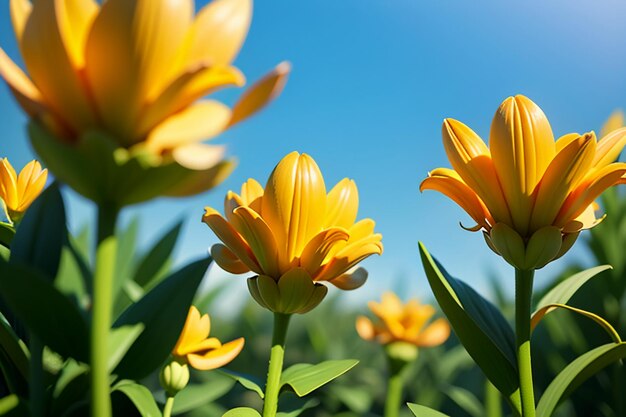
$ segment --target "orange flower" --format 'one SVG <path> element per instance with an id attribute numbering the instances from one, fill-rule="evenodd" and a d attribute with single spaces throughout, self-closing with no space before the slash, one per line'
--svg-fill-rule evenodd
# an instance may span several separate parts
<path id="1" fill-rule="evenodd" d="M 379 343 L 385 345 L 395 342 L 404 342 L 420 347 L 432 347 L 444 343 L 450 335 L 450 327 L 446 319 L 440 318 L 427 325 L 429 321 L 435 313 L 435 309 L 430 305 L 422 305 L 415 299 L 409 300 L 405 305 L 393 292 L 385 292 L 382 296 L 382 303 L 371 301 L 367 305 L 379 320 L 375 325 L 369 318 L 363 316 L 357 317 L 356 328 L 358 333 L 364 340 L 375 340 Z"/>
<path id="2" fill-rule="evenodd" d="M 0 159 L 0 198 L 4 203 L 9 219 L 14 222 L 19 220 L 27 209 L 43 190 L 47 179 L 47 169 L 43 169 L 38 161 L 34 160 L 30 162 L 22 169 L 18 175 L 8 160 L 8 158 Z"/>
<path id="3" fill-rule="evenodd" d="M 200 370 L 209 370 L 221 367 L 232 361 L 241 351 L 244 345 L 244 339 L 240 338 L 227 343 L 223 344 L 215 337 L 208 337 L 210 332 L 210 319 L 208 314 L 201 316 L 199 311 L 195 306 L 191 306 L 184 327 L 178 340 L 172 352 L 172 354 L 177 360 L 188 364 L 194 368 Z"/>

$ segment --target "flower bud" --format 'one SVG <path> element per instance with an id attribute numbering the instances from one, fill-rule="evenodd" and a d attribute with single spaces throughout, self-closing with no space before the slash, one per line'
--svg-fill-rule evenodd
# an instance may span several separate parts
<path id="1" fill-rule="evenodd" d="M 189 381 L 190 377 L 189 369 L 187 364 L 182 364 L 176 361 L 173 361 L 162 368 L 159 378 L 160 382 L 168 397 L 173 397 L 180 391 L 186 387 Z"/>

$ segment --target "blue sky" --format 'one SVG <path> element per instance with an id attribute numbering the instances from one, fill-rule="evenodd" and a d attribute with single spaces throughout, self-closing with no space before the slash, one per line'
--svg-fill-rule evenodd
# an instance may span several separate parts
<path id="1" fill-rule="evenodd" d="M 144 245 L 181 218 L 187 219 L 177 258 L 179 263 L 201 255 L 217 240 L 200 220 L 204 205 L 220 208 L 227 189 L 236 189 L 250 176 L 263 182 L 281 157 L 293 150 L 310 153 L 322 168 L 328 188 L 345 176 L 355 179 L 360 191 L 360 217 L 372 217 L 383 235 L 385 254 L 365 261 L 371 278 L 363 289 L 345 296 L 349 301 L 377 297 L 381 290 L 391 288 L 422 297 L 431 296 L 419 260 L 416 241 L 421 240 L 452 273 L 481 288 L 487 287 L 484 278 L 490 270 L 513 285 L 512 270 L 486 247 L 480 234 L 463 231 L 457 223 L 470 224 L 468 216 L 451 201 L 434 192 L 419 193 L 417 186 L 431 168 L 448 165 L 441 141 L 440 127 L 445 116 L 460 119 L 486 138 L 492 117 L 499 103 L 508 96 L 523 93 L 539 104 L 550 119 L 555 135 L 598 129 L 613 109 L 626 106 L 626 2 L 615 0 L 576 3 L 569 0 L 511 2 L 428 0 L 322 0 L 312 1 L 275 0 L 256 2 L 251 31 L 236 64 L 253 81 L 280 61 L 290 60 L 294 71 L 283 95 L 261 114 L 218 138 L 240 162 L 234 174 L 221 186 L 208 193 L 183 200 L 163 199 L 129 208 L 124 213 L 123 222 L 139 214 Z M 17 167 L 34 158 L 24 131 L 25 118 L 4 85 L 0 89 L 0 156 L 8 156 Z M 94 219 L 90 203 L 67 191 L 72 230 Z M 0 44 L 10 56 L 19 61 L 6 4 L 0 8 Z M 538 275 L 538 286 L 565 265 L 562 260 Z M 246 292 L 243 279 L 234 280 L 232 293 Z M 565 259 L 584 257 L 580 243 Z M 220 95 L 231 104 L 239 91 Z M 209 279 L 216 282 L 228 278 L 214 271 Z"/>

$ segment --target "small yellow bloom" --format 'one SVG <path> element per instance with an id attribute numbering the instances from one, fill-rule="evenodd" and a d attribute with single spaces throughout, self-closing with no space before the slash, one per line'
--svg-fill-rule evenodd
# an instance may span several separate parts
<path id="1" fill-rule="evenodd" d="M 201 98 L 224 87 L 243 86 L 245 77 L 232 63 L 246 38 L 252 15 L 252 0 L 215 0 L 204 7 L 194 16 L 194 0 L 109 0 L 101 4 L 94 0 L 9 0 L 14 31 L 23 57 L 26 73 L 0 49 L 0 74 L 23 109 L 32 119 L 30 133 L 33 146 L 56 176 L 90 199 L 121 205 L 136 203 L 161 195 L 187 195 L 206 190 L 225 178 L 233 168 L 233 163 L 224 159 L 224 146 L 201 144 L 202 140 L 209 139 L 250 116 L 281 92 L 290 69 L 287 63 L 281 64 L 248 91 L 232 109 L 218 101 Z"/>
<path id="2" fill-rule="evenodd" d="M 27 209 L 36 198 L 40 195 L 44 188 L 47 178 L 47 169 L 42 169 L 39 162 L 34 160 L 30 162 L 22 169 L 18 175 L 13 167 L 9 162 L 7 158 L 0 159 L 0 198 L 4 203 L 9 220 L 14 221 L 19 221 Z"/>
<path id="3" fill-rule="evenodd" d="M 365 281 L 368 273 L 362 268 L 354 269 L 358 263 L 370 255 L 382 253 L 381 235 L 374 232 L 374 221 L 370 219 L 356 221 L 358 208 L 358 190 L 353 180 L 343 179 L 327 194 L 322 174 L 314 160 L 308 155 L 291 152 L 275 167 L 264 188 L 252 178 L 243 184 L 240 195 L 231 191 L 226 195 L 224 211 L 226 219 L 214 209 L 207 206 L 203 220 L 224 244 L 215 244 L 211 249 L 212 256 L 222 268 L 232 273 L 239 274 L 251 271 L 259 275 L 249 281 L 249 290 L 258 303 L 273 311 L 283 313 L 304 313 L 319 304 L 328 290 L 318 282 L 326 281 L 344 290 L 359 288 Z"/>
<path id="4" fill-rule="evenodd" d="M 440 345 L 446 341 L 450 334 L 450 327 L 446 319 L 440 318 L 427 325 L 435 313 L 435 309 L 430 305 L 421 305 L 417 299 L 409 300 L 405 305 L 393 292 L 384 292 L 381 303 L 370 301 L 368 305 L 371 311 L 377 316 L 378 320 L 376 324 L 363 315 L 357 318 L 356 327 L 358 334 L 365 340 L 374 340 L 383 345 L 399 342 L 407 343 L 419 347 L 431 347 Z"/>
<path id="5" fill-rule="evenodd" d="M 521 269 L 536 269 L 561 256 L 571 247 L 581 230 L 590 228 L 601 222 L 594 214 L 594 201 L 607 187 L 624 182 L 622 177 L 626 172 L 626 164 L 615 162 L 626 142 L 626 129 L 613 130 L 597 142 L 594 132 L 581 135 L 572 133 L 563 136 L 555 141 L 546 116 L 536 104 L 526 97 L 519 95 L 505 100 L 497 110 L 492 123 L 488 147 L 477 134 L 464 124 L 454 119 L 446 119 L 443 124 L 443 143 L 453 169 L 439 168 L 433 170 L 420 186 L 420 190 L 431 189 L 441 192 L 457 203 L 476 221 L 477 225 L 469 229 L 473 231 L 483 230 L 489 246 L 513 265 Z"/>
<path id="6" fill-rule="evenodd" d="M 178 340 L 172 352 L 173 357 L 180 362 L 188 364 L 192 367 L 199 370 L 209 370 L 221 367 L 232 361 L 241 351 L 244 345 L 244 339 L 240 338 L 227 343 L 223 344 L 215 337 L 208 338 L 211 326 L 208 314 L 201 316 L 199 311 L 195 306 L 191 306 L 184 327 Z"/>

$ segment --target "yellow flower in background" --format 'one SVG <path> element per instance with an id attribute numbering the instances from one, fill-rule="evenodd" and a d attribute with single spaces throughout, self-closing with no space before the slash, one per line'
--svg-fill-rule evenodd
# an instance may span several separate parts
<path id="1" fill-rule="evenodd" d="M 48 170 L 42 168 L 39 162 L 34 160 L 30 162 L 22 169 L 18 175 L 8 160 L 8 158 L 0 159 L 0 198 L 4 204 L 9 220 L 15 222 L 20 220 L 24 213 L 35 199 L 40 195 L 43 190 L 46 183 Z"/>
<path id="2" fill-rule="evenodd" d="M 381 235 L 374 232 L 375 223 L 370 218 L 356 221 L 358 208 L 358 190 L 353 180 L 343 179 L 327 194 L 323 177 L 316 163 L 309 155 L 292 152 L 282 159 L 272 172 L 264 189 L 257 181 L 250 179 L 242 186 L 241 193 L 228 192 L 224 205 L 225 219 L 214 208 L 206 207 L 203 220 L 224 244 L 215 244 L 210 251 L 218 265 L 227 271 L 237 274 L 252 272 L 259 276 L 248 280 L 250 292 L 259 304 L 275 312 L 286 313 L 305 313 L 320 303 L 328 290 L 319 282 L 326 281 L 344 290 L 359 288 L 365 281 L 368 273 L 362 268 L 354 269 L 358 263 L 370 255 L 382 253 Z"/>
<path id="3" fill-rule="evenodd" d="M 124 205 L 146 200 L 160 195 L 187 195 L 206 190 L 225 178 L 233 168 L 232 162 L 224 160 L 224 147 L 202 143 L 250 116 L 281 92 L 290 69 L 287 63 L 281 64 L 245 93 L 232 109 L 218 101 L 201 98 L 224 87 L 242 86 L 246 79 L 232 64 L 246 37 L 251 20 L 252 0 L 215 0 L 204 7 L 194 16 L 194 0 L 109 0 L 100 4 L 94 0 L 50 0 L 44 1 L 10 0 L 12 22 L 26 69 L 26 74 L 0 48 L 0 72 L 19 104 L 31 118 L 30 134 L 34 147 L 55 175 L 89 198 Z"/>
<path id="4" fill-rule="evenodd" d="M 191 306 L 185 324 L 178 341 L 173 349 L 172 354 L 177 361 L 188 364 L 192 367 L 199 370 L 209 370 L 221 367 L 232 361 L 241 351 L 244 345 L 244 339 L 240 338 L 227 343 L 223 344 L 215 337 L 209 337 L 211 327 L 209 315 L 207 314 L 201 316 L 199 311 L 195 306 Z"/>
<path id="5" fill-rule="evenodd" d="M 474 231 L 483 230 L 490 247 L 517 268 L 524 270 L 540 268 L 565 253 L 573 244 L 581 230 L 591 228 L 601 221 L 594 214 L 594 200 L 608 187 L 623 182 L 622 176 L 626 173 L 626 164 L 615 162 L 626 142 L 626 129 L 615 130 L 597 141 L 594 133 L 564 135 L 555 141 L 549 122 L 540 108 L 528 98 L 520 95 L 506 99 L 500 106 L 493 119 L 488 147 L 477 134 L 464 124 L 454 119 L 446 119 L 443 124 L 443 143 L 453 169 L 437 168 L 420 185 L 421 190 L 432 189 L 445 194 L 465 210 L 478 225 L 468 229 Z"/>
<path id="6" fill-rule="evenodd" d="M 607 135 L 620 128 L 624 127 L 624 113 L 620 110 L 615 110 L 609 117 L 604 124 L 601 129 L 601 136 L 603 137 Z"/>
<path id="7" fill-rule="evenodd" d="M 358 316 L 356 324 L 357 333 L 365 340 L 374 340 L 383 345 L 398 342 L 404 342 L 419 347 L 431 347 L 440 345 L 446 341 L 450 334 L 450 327 L 447 321 L 441 317 L 430 323 L 429 322 L 435 313 L 434 307 L 427 304 L 420 304 L 418 300 L 412 299 L 405 303 L 400 300 L 397 295 L 391 292 L 385 292 L 380 303 L 372 301 L 368 303 L 370 309 L 379 320 L 375 323 L 365 316 Z"/>

